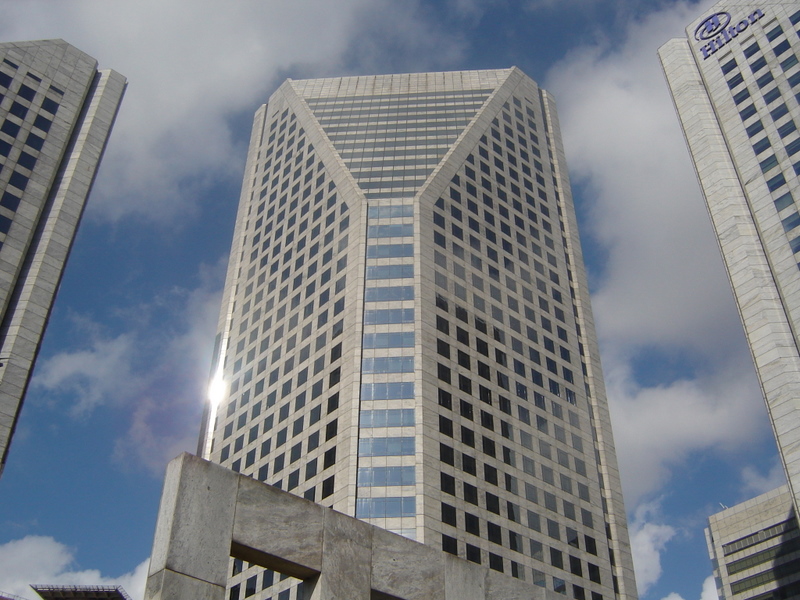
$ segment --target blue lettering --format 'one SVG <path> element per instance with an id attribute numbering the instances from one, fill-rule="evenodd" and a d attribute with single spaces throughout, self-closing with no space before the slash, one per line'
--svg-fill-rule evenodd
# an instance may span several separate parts
<path id="1" fill-rule="evenodd" d="M 747 17 L 749 18 L 740 20 L 736 25 L 727 26 L 730 21 L 730 15 L 727 13 L 718 13 L 710 17 L 695 30 L 695 37 L 699 40 L 708 39 L 708 36 L 718 33 L 718 35 L 699 48 L 701 54 L 704 60 L 714 54 L 729 42 L 735 38 L 752 24 L 765 16 L 761 9 L 757 9 Z"/>

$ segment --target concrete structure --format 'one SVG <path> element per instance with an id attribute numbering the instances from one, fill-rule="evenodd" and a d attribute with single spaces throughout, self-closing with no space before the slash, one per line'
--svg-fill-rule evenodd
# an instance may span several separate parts
<path id="1" fill-rule="evenodd" d="M 126 85 L 126 79 L 114 71 L 98 71 L 96 60 L 61 40 L 0 44 L 0 473 L 6 463 L 11 439 L 51 308 L 79 221 Z"/>
<path id="2" fill-rule="evenodd" d="M 433 73 L 285 82 L 256 114 L 219 323 L 212 390 L 198 453 L 229 468 L 491 569 L 578 599 L 633 598 L 636 594 L 624 509 L 575 215 L 553 98 L 517 69 L 492 71 Z M 233 561 L 231 589 L 261 574 Z M 282 596 L 286 582 L 256 597 Z"/>
<path id="3" fill-rule="evenodd" d="M 763 544 L 747 546 L 729 557 L 718 552 L 734 538 L 748 537 L 758 530 L 782 527 L 791 504 L 796 515 L 800 502 L 800 319 L 800 179 L 800 134 L 796 128 L 800 120 L 800 11 L 796 2 L 726 0 L 715 5 L 686 28 L 686 39 L 673 39 L 658 50 L 706 201 L 749 344 L 788 481 L 788 491 L 779 493 L 782 503 L 769 495 L 711 517 L 709 537 L 712 556 L 718 562 L 718 593 L 729 599 L 737 588 L 736 598 L 769 598 L 781 593 L 777 583 L 782 571 L 750 580 L 751 572 L 740 569 L 748 551 L 764 558 Z M 738 561 L 734 572 L 725 571 L 728 559 Z M 764 521 L 770 513 L 781 521 L 770 524 Z M 752 585 L 736 583 L 744 578 Z M 732 529 L 739 525 L 744 528 L 738 533 Z M 772 510 L 777 501 L 781 510 Z"/>
<path id="4" fill-rule="evenodd" d="M 231 596 L 226 590 L 230 555 L 302 579 L 301 597 L 310 600 L 431 600 L 525 600 L 562 598 L 553 592 L 531 586 L 518 580 L 360 521 L 185 453 L 170 463 L 167 470 L 151 558 L 145 600 L 173 600 L 180 599 L 225 600 Z M 242 586 L 246 596 L 253 596 L 257 581 L 254 576 Z"/>
<path id="5" fill-rule="evenodd" d="M 711 516 L 706 534 L 714 568 L 714 574 L 721 598 L 745 598 L 763 600 L 800 597 L 800 535 L 790 493 L 785 485 L 758 497 Z"/>

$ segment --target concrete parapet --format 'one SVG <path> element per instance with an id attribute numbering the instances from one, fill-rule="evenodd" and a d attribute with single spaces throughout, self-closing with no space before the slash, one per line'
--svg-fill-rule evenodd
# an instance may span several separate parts
<path id="1" fill-rule="evenodd" d="M 544 600 L 560 596 L 381 529 L 249 478 L 184 452 L 169 464 L 164 484 L 145 596 L 145 600 L 224 600 L 229 560 L 231 556 L 305 580 L 305 600 L 385 600 L 425 600 L 433 598 L 449 600 Z"/>

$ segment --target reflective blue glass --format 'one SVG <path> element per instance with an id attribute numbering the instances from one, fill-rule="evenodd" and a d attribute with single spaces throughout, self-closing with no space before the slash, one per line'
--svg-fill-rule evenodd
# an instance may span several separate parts
<path id="1" fill-rule="evenodd" d="M 380 518 L 403 517 L 410 517 L 416 515 L 414 497 L 388 497 L 384 498 L 363 498 L 357 499 L 356 512 L 356 518 Z"/>
<path id="2" fill-rule="evenodd" d="M 378 309 L 376 310 L 366 310 L 364 316 L 364 325 L 370 325 L 405 323 L 410 323 L 414 321 L 414 309 Z"/>
<path id="3" fill-rule="evenodd" d="M 382 400 L 405 399 L 410 399 L 414 398 L 414 382 L 393 382 L 391 383 L 370 383 L 362 384 L 361 389 L 361 396 L 362 400 Z"/>
<path id="4" fill-rule="evenodd" d="M 415 437 L 386 437 L 384 438 L 369 438 L 359 440 L 359 456 L 400 456 L 413 455 L 415 452 Z"/>
<path id="5" fill-rule="evenodd" d="M 409 264 L 402 264 L 400 265 L 384 265 L 367 267 L 366 279 L 389 279 L 410 278 L 414 276 L 414 266 Z"/>
<path id="6" fill-rule="evenodd" d="M 409 332 L 370 333 L 363 334 L 363 348 L 385 348 L 414 347 L 415 336 L 413 331 Z"/>
<path id="7" fill-rule="evenodd" d="M 367 258 L 372 259 L 383 258 L 414 257 L 414 248 L 413 244 L 387 244 L 385 245 L 369 245 L 367 248 Z"/>
<path id="8" fill-rule="evenodd" d="M 360 412 L 360 426 L 365 428 L 384 427 L 393 427 L 414 426 L 414 409 L 377 409 L 375 410 L 365 410 Z"/>
<path id="9" fill-rule="evenodd" d="M 389 467 L 365 467 L 359 468 L 358 473 L 357 485 L 360 487 L 380 487 L 410 485 L 415 485 L 415 468 L 412 466 L 391 466 Z"/>
<path id="10" fill-rule="evenodd" d="M 378 357 L 376 358 L 366 358 L 362 360 L 362 373 L 409 373 L 414 371 L 414 357 Z"/>
<path id="11" fill-rule="evenodd" d="M 386 225 L 373 225 L 368 227 L 368 238 L 374 238 L 399 237 L 412 237 L 414 233 L 414 228 L 413 224 L 390 224 Z"/>
<path id="12" fill-rule="evenodd" d="M 405 301 L 414 299 L 414 286 L 387 286 L 385 287 L 366 288 L 365 293 L 365 302 L 392 301 Z"/>

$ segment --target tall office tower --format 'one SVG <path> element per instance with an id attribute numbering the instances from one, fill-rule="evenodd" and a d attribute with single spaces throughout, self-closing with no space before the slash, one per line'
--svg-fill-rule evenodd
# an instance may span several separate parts
<path id="1" fill-rule="evenodd" d="M 796 128 L 800 120 L 800 12 L 797 3 L 731 0 L 720 2 L 686 28 L 686 38 L 671 40 L 660 49 L 659 53 L 710 214 L 746 334 L 787 477 L 789 493 L 779 494 L 786 506 L 775 511 L 776 498 L 767 495 L 759 518 L 743 519 L 738 507 L 710 520 L 709 545 L 717 569 L 734 560 L 741 568 L 729 577 L 717 577 L 718 590 L 724 598 L 770 598 L 779 593 L 800 593 L 800 560 L 786 552 L 776 554 L 773 548 L 776 528 L 788 518 L 793 520 L 800 503 L 800 258 L 800 179 L 800 134 Z M 777 514 L 781 523 L 763 524 L 763 514 Z M 750 514 L 760 513 L 750 502 L 746 508 Z M 743 528 L 738 534 L 730 527 L 735 521 Z M 784 565 L 791 562 L 789 577 Z"/>
<path id="2" fill-rule="evenodd" d="M 374 76 L 285 82 L 255 116 L 216 342 L 213 393 L 199 452 L 232 469 L 469 560 L 578 599 L 633 598 L 636 593 L 624 510 L 587 286 L 554 100 L 516 68 L 507 70 Z M 273 576 L 234 562 L 230 598 L 251 597 L 273 583 Z"/>
<path id="3" fill-rule="evenodd" d="M 0 43 L 0 472 L 6 463 L 10 442 L 52 305 L 79 221 L 126 85 L 124 77 L 112 71 L 98 71 L 96 60 L 61 40 Z"/>

